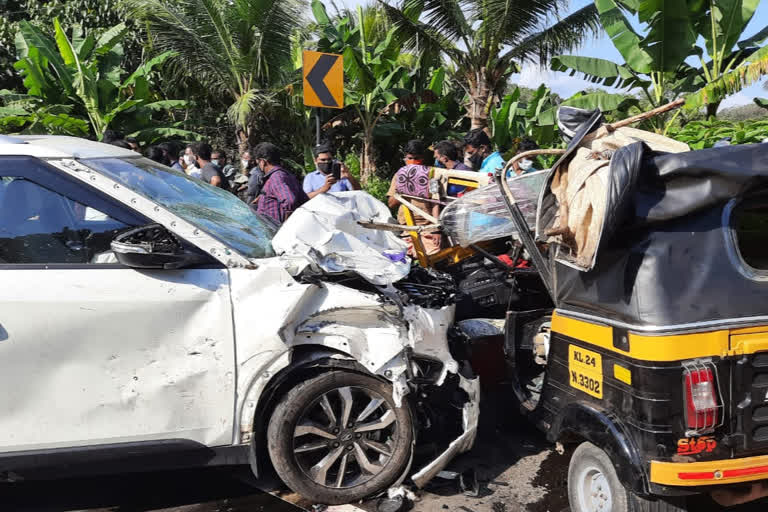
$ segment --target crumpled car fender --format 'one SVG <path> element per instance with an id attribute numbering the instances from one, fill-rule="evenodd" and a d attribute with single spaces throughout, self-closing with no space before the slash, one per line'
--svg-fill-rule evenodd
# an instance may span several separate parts
<path id="1" fill-rule="evenodd" d="M 403 320 L 381 308 L 364 307 L 366 308 L 348 308 L 323 311 L 309 318 L 297 327 L 293 345 L 312 344 L 320 345 L 346 353 L 355 358 L 371 373 L 379 373 L 385 365 L 402 352 L 408 341 L 408 329 Z"/>
<path id="2" fill-rule="evenodd" d="M 403 353 L 409 342 L 408 325 L 396 306 L 384 302 L 379 296 L 332 283 L 325 283 L 321 286 L 296 283 L 275 260 L 274 267 L 269 264 L 254 270 L 231 270 L 238 362 L 238 395 L 244 398 L 238 404 L 237 417 L 239 438 L 234 442 L 247 442 L 253 429 L 254 415 L 261 396 L 272 378 L 291 364 L 292 349 L 299 346 L 314 345 L 347 354 L 373 374 L 379 375 L 394 383 L 395 391 L 394 396 L 398 404 L 408 389 L 405 379 L 406 361 Z M 285 282 L 291 282 L 290 291 L 286 291 Z M 261 309 L 260 314 L 248 314 Z"/>

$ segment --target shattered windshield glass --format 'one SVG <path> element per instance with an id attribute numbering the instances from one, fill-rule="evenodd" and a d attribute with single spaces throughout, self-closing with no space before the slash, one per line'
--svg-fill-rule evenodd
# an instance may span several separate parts
<path id="1" fill-rule="evenodd" d="M 104 174 L 126 187 L 154 201 L 249 258 L 262 258 L 274 256 L 271 241 L 277 229 L 270 220 L 253 213 L 247 205 L 231 193 L 204 183 L 183 173 L 142 157 L 130 158 L 103 158 L 82 160 L 82 163 Z"/>

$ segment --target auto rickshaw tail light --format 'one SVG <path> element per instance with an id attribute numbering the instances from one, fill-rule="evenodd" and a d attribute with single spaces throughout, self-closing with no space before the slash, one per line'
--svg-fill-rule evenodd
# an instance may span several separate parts
<path id="1" fill-rule="evenodd" d="M 712 369 L 706 367 L 702 368 L 689 369 L 684 372 L 684 389 L 686 404 L 686 415 L 687 427 L 691 430 L 700 432 L 713 429 L 718 423 L 718 412 L 719 406 L 718 402 L 715 377 Z"/>

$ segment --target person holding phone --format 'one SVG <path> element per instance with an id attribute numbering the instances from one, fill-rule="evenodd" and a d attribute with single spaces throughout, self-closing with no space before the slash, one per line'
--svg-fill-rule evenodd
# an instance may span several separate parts
<path id="1" fill-rule="evenodd" d="M 313 152 L 316 166 L 316 170 L 306 175 L 303 182 L 303 189 L 310 199 L 320 194 L 328 192 L 339 192 L 357 190 L 361 189 L 359 183 L 349 172 L 348 168 L 341 162 L 334 159 L 334 152 L 332 147 L 328 144 L 322 144 L 314 147 Z"/>

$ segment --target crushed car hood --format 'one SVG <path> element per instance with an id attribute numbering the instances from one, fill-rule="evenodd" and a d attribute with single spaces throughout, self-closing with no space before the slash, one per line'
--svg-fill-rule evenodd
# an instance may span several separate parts
<path id="1" fill-rule="evenodd" d="M 293 213 L 271 241 L 275 252 L 290 264 L 291 274 L 298 274 L 308 267 L 317 268 L 328 274 L 354 272 L 374 285 L 386 285 L 400 280 L 407 276 L 411 268 L 410 260 L 406 257 L 407 244 L 392 232 L 371 229 L 360 226 L 359 221 L 387 223 L 394 221 L 388 208 L 365 191 L 330 193 L 318 195 Z"/>

